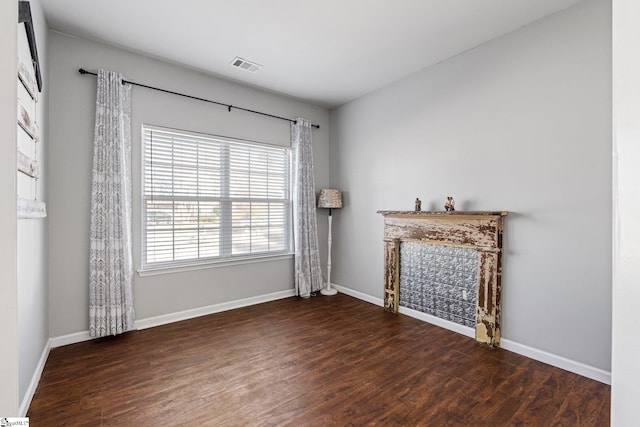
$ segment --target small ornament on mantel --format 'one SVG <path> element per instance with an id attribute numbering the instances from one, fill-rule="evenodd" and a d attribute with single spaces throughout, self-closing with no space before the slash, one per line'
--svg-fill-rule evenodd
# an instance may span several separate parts
<path id="1" fill-rule="evenodd" d="M 415 203 L 415 211 L 417 212 L 421 211 L 421 200 L 418 198 L 416 198 Z"/>
<path id="2" fill-rule="evenodd" d="M 445 210 L 449 212 L 455 211 L 455 202 L 453 198 L 454 197 L 448 196 L 446 202 L 444 206 Z"/>

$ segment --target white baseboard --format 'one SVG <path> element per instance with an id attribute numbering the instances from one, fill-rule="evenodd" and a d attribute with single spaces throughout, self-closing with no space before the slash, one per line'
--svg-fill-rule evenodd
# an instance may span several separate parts
<path id="1" fill-rule="evenodd" d="M 399 307 L 399 313 L 408 315 L 409 316 L 435 325 L 461 334 L 471 338 L 475 338 L 475 329 L 468 327 L 443 319 L 418 311 L 403 307 Z"/>
<path id="2" fill-rule="evenodd" d="M 611 385 L 611 372 L 607 371 L 588 365 L 557 355 L 516 342 L 505 338 L 501 338 L 500 343 L 501 348 L 562 369 L 606 384 Z"/>
<path id="3" fill-rule="evenodd" d="M 51 347 L 51 340 L 48 340 L 44 347 L 28 387 L 20 403 L 19 412 L 18 417 L 26 417 L 27 412 L 36 390 L 47 360 Z"/>
<path id="4" fill-rule="evenodd" d="M 135 321 L 134 329 L 144 329 L 184 320 L 233 309 L 276 300 L 294 296 L 295 291 L 292 289 L 284 291 L 227 302 L 197 308 L 143 319 L 139 319 Z M 88 330 L 51 338 L 49 347 L 53 348 L 85 341 L 93 339 L 90 335 Z"/>
<path id="5" fill-rule="evenodd" d="M 90 340 L 94 338 L 90 336 L 88 329 L 87 331 L 83 331 L 66 335 L 50 338 L 51 348 L 55 348 L 67 345 Z"/>
<path id="6" fill-rule="evenodd" d="M 283 291 L 227 302 L 202 307 L 144 319 L 135 321 L 136 329 L 144 329 L 193 318 L 239 308 L 276 300 L 294 296 L 295 292 L 292 288 L 291 290 Z"/>
<path id="7" fill-rule="evenodd" d="M 399 313 L 413 317 L 455 332 L 471 337 L 475 337 L 475 329 L 460 325 L 450 321 L 446 320 L 424 313 L 403 307 L 399 307 Z M 332 287 L 334 287 L 340 292 L 354 297 L 381 307 L 383 307 L 383 300 L 343 286 L 332 283 Z"/>
<path id="8" fill-rule="evenodd" d="M 356 298 L 370 303 L 378 306 L 383 307 L 383 302 L 382 298 L 377 298 L 361 292 L 333 283 L 331 283 L 331 286 L 336 288 L 339 292 Z"/>
<path id="9" fill-rule="evenodd" d="M 611 384 L 611 372 L 607 371 L 538 349 L 501 337 L 500 344 L 501 348 L 524 356 L 550 365 L 609 385 Z M 465 335 L 471 337 L 475 337 L 475 329 L 463 326 L 423 313 L 403 307 L 399 307 L 399 313 L 407 315 Z M 331 284 L 340 292 L 379 306 L 383 307 L 383 302 L 382 298 L 373 297 L 367 294 L 339 285 Z"/>

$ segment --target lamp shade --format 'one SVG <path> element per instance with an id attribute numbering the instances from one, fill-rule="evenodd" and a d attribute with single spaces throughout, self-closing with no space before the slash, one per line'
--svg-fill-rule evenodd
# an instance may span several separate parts
<path id="1" fill-rule="evenodd" d="M 333 189 L 322 189 L 319 194 L 317 206 L 319 208 L 324 208 L 333 209 L 342 208 L 342 194 L 339 190 Z"/>

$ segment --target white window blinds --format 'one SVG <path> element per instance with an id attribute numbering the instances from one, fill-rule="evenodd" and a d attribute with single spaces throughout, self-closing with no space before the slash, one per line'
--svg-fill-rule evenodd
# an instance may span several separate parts
<path id="1" fill-rule="evenodd" d="M 189 263 L 213 261 L 237 257 L 247 257 L 290 253 L 289 149 L 219 137 L 165 129 L 144 125 L 143 130 L 144 149 L 143 188 L 143 267 L 158 267 Z"/>

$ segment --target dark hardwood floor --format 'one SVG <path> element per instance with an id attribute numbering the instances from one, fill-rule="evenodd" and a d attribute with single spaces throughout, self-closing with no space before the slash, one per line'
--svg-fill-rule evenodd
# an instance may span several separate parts
<path id="1" fill-rule="evenodd" d="M 610 387 L 504 350 L 493 350 L 476 344 L 474 340 L 406 316 L 384 312 L 381 308 L 341 294 L 332 297 L 318 296 L 306 300 L 290 298 L 98 340 L 52 349 L 28 414 L 31 426 L 269 426 L 273 425 L 316 426 L 372 425 L 475 426 L 528 425 L 539 426 L 609 426 Z"/>

